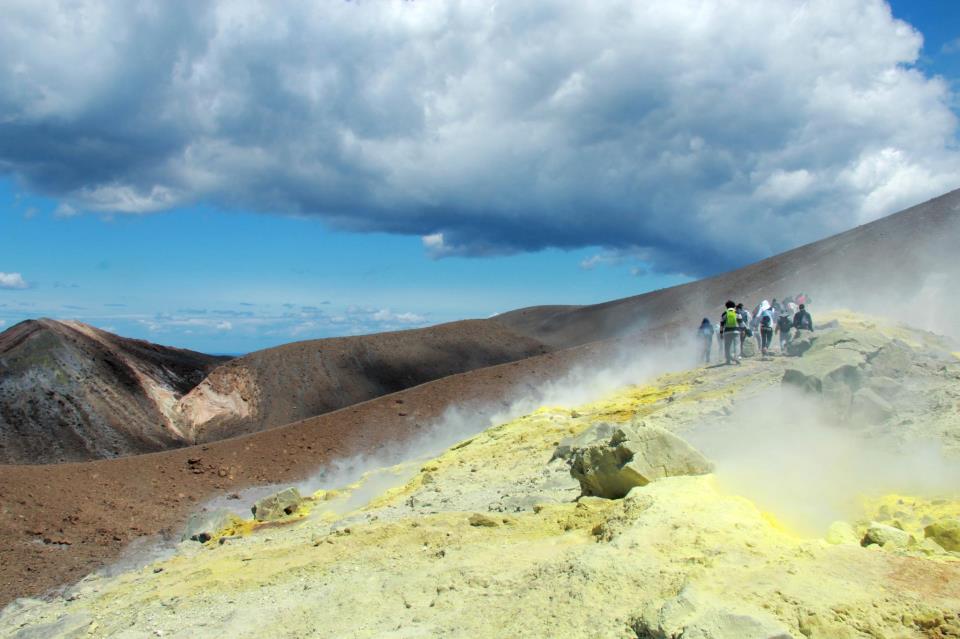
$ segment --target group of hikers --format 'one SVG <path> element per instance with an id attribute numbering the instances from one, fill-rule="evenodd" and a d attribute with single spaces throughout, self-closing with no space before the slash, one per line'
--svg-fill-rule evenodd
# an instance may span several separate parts
<path id="1" fill-rule="evenodd" d="M 812 318 L 806 307 L 810 300 L 804 293 L 795 296 L 786 298 L 780 303 L 775 297 L 771 303 L 764 300 L 754 308 L 752 313 L 746 309 L 742 303 L 727 301 L 719 322 L 714 324 L 707 318 L 703 318 L 699 331 L 703 349 L 702 356 L 706 363 L 710 362 L 715 337 L 727 364 L 739 364 L 744 354 L 744 346 L 748 337 L 754 337 L 762 357 L 771 354 L 774 334 L 779 336 L 779 352 L 784 354 L 790 341 L 804 331 L 814 331 Z"/>

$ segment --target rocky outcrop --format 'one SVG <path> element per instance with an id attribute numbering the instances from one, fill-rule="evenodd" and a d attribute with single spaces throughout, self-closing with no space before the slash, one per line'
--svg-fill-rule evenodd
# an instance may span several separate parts
<path id="1" fill-rule="evenodd" d="M 960 520 L 954 519 L 944 519 L 933 523 L 925 527 L 924 532 L 925 538 L 932 540 L 945 550 L 949 551 L 960 552 Z"/>
<path id="2" fill-rule="evenodd" d="M 875 544 L 887 548 L 903 548 L 908 546 L 912 541 L 911 535 L 905 531 L 893 526 L 874 522 L 869 526 L 861 543 L 862 547 Z"/>
<path id="3" fill-rule="evenodd" d="M 256 521 L 270 521 L 284 518 L 295 513 L 303 501 L 301 494 L 297 488 L 291 487 L 257 501 L 251 509 Z"/>
<path id="4" fill-rule="evenodd" d="M 583 435 L 576 447 L 571 449 L 571 475 L 580 482 L 583 496 L 595 496 L 615 499 L 624 497 L 633 488 L 670 476 L 707 474 L 712 471 L 712 464 L 690 445 L 675 435 L 661 428 L 648 426 L 615 426 L 609 436 L 610 425 L 598 425 Z"/>
<path id="5" fill-rule="evenodd" d="M 931 342 L 937 338 L 888 326 L 882 329 L 869 321 L 861 321 L 859 326 L 854 325 L 810 334 L 803 337 L 797 351 L 801 356 L 790 362 L 783 374 L 782 385 L 807 395 L 818 396 L 829 409 L 830 414 L 855 427 L 879 427 L 896 423 L 907 425 L 921 421 L 928 430 L 952 430 L 956 426 L 940 408 L 956 400 L 945 382 L 955 378 L 960 370 L 956 361 L 946 350 L 950 346 Z M 934 427 L 931 418 L 932 414 L 942 426 Z M 898 333 L 910 337 L 910 342 L 898 338 Z"/>
<path id="6" fill-rule="evenodd" d="M 677 596 L 660 606 L 649 609 L 631 621 L 631 627 L 639 639 L 794 639 L 788 628 L 765 612 L 758 610 L 747 610 L 725 603 L 704 595 L 688 585 Z"/>

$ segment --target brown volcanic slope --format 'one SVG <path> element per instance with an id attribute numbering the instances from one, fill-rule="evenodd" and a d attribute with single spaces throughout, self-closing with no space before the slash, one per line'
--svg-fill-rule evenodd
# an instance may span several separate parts
<path id="1" fill-rule="evenodd" d="M 183 437 L 164 418 L 164 407 L 173 405 L 178 397 L 189 391 L 225 358 L 123 338 L 81 323 L 42 319 L 22 322 L 0 334 L 0 461 L 7 463 L 42 463 L 83 460 L 156 451 L 185 443 Z"/>
<path id="2" fill-rule="evenodd" d="M 35 595 L 72 580 L 119 557 L 124 547 L 137 537 L 157 533 L 176 534 L 189 512 L 211 496 L 257 484 L 289 482 L 306 477 L 324 463 L 358 453 L 366 453 L 410 439 L 450 406 L 472 401 L 500 402 L 518 389 L 550 379 L 582 360 L 607 361 L 610 353 L 662 343 L 662 336 L 680 328 L 689 332 L 701 315 L 731 296 L 747 299 L 802 288 L 817 296 L 816 283 L 834 285 L 845 280 L 860 287 L 880 276 L 891 287 L 923 272 L 938 255 L 918 250 L 930 244 L 939 247 L 957 241 L 957 191 L 898 215 L 743 269 L 685 286 L 597 306 L 527 309 L 502 316 L 498 321 L 557 344 L 582 342 L 622 332 L 634 324 L 644 332 L 455 375 L 310 419 L 245 436 L 201 446 L 148 455 L 84 463 L 41 466 L 0 466 L 0 604 L 18 596 Z M 470 331 L 476 323 L 464 323 L 461 330 Z M 943 242 L 930 240 L 943 233 Z"/>
<path id="3" fill-rule="evenodd" d="M 29 466 L 0 464 L 0 607 L 17 597 L 39 595 L 60 585 L 68 584 L 116 559 L 131 542 L 151 534 L 178 540 L 184 521 L 205 499 L 250 486 L 298 481 L 315 472 L 321 465 L 357 454 L 372 453 L 412 439 L 438 420 L 449 406 L 476 403 L 475 414 L 481 414 L 483 403 L 496 407 L 524 384 L 539 384 L 564 372 L 574 362 L 605 359 L 605 349 L 596 344 L 556 354 L 552 353 L 454 375 L 293 424 L 204 445 L 150 454 L 90 462 Z"/>
<path id="4" fill-rule="evenodd" d="M 157 451 L 236 436 L 293 422 L 452 374 L 544 353 L 548 348 L 534 339 L 517 334 L 500 324 L 473 320 L 420 329 L 354 337 L 304 341 L 259 351 L 221 365 L 226 359 L 126 339 L 77 322 L 45 320 L 22 322 L 0 335 L 0 463 L 47 463 L 88 460 Z"/>
<path id="5" fill-rule="evenodd" d="M 755 304 L 762 299 L 806 292 L 822 307 L 826 303 L 862 306 L 867 299 L 877 302 L 880 293 L 886 294 L 886 306 L 896 306 L 912 298 L 929 274 L 942 273 L 954 278 L 959 274 L 957 252 L 960 247 L 960 193 L 959 189 L 932 200 L 851 230 L 761 261 L 731 272 L 679 286 L 590 306 L 544 306 L 525 308 L 499 315 L 495 319 L 511 329 L 558 348 L 563 348 L 623 334 L 635 330 L 655 330 L 668 337 L 681 330 L 689 333 L 696 328 L 705 313 L 718 316 L 724 302 L 729 299 Z"/>
<path id="6" fill-rule="evenodd" d="M 203 443 L 267 429 L 325 413 L 453 374 L 542 354 L 548 350 L 541 342 L 515 333 L 500 324 L 478 320 L 468 320 L 419 329 L 361 336 L 304 341 L 256 352 L 229 362 L 215 370 L 180 402 L 181 424 L 196 442 Z"/>

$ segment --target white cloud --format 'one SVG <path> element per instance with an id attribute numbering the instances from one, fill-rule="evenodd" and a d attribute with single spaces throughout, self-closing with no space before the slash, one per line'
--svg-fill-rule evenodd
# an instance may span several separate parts
<path id="1" fill-rule="evenodd" d="M 960 162 L 949 86 L 915 68 L 923 38 L 879 0 L 724 0 L 613 0 L 602 2 L 460 0 L 404 3 L 346 2 L 281 5 L 250 0 L 149 4 L 109 1 L 14 0 L 5 4 L 0 41 L 0 132 L 9 142 L 0 153 L 0 165 L 37 190 L 62 199 L 61 212 L 148 213 L 202 200 L 226 207 L 319 216 L 338 228 L 417 235 L 432 258 L 587 246 L 644 255 L 653 268 L 703 272 L 752 258 L 868 220 L 958 186 Z"/>
<path id="2" fill-rule="evenodd" d="M 24 279 L 20 273 L 8 273 L 0 272 L 0 289 L 25 289 L 29 287 L 28 283 Z"/>
<path id="3" fill-rule="evenodd" d="M 599 266 L 603 265 L 616 266 L 624 262 L 625 256 L 619 252 L 611 251 L 607 251 L 598 253 L 583 259 L 579 264 L 580 268 L 584 270 L 592 270 Z"/>
<path id="4" fill-rule="evenodd" d="M 73 206 L 67 203 L 62 203 L 58 204 L 58 205 L 54 211 L 54 216 L 58 218 L 66 218 L 75 216 L 79 214 L 79 211 Z"/>

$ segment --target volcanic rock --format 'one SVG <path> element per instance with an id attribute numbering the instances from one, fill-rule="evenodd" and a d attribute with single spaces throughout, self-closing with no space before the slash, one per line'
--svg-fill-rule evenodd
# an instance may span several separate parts
<path id="1" fill-rule="evenodd" d="M 574 449 L 572 453 L 571 475 L 580 482 L 582 495 L 615 499 L 624 497 L 632 488 L 645 485 L 655 480 L 670 476 L 706 474 L 712 471 L 712 464 L 695 449 L 674 434 L 657 427 L 645 427 L 619 426 L 609 437 L 597 435 L 597 441 Z M 606 429 L 598 426 L 596 433 L 605 433 Z"/>
<path id="2" fill-rule="evenodd" d="M 294 513 L 303 501 L 298 489 L 294 487 L 291 487 L 257 501 L 251 509 L 252 513 L 257 521 L 268 521 L 280 519 L 290 515 Z"/>
<path id="3" fill-rule="evenodd" d="M 688 585 L 675 597 L 658 608 L 651 609 L 634 619 L 631 624 L 638 637 L 647 639 L 794 639 L 789 629 L 762 611 L 739 610 L 721 602 L 712 600 Z"/>
<path id="4" fill-rule="evenodd" d="M 954 519 L 944 519 L 935 522 L 925 527 L 924 532 L 925 538 L 932 540 L 945 550 L 950 551 L 960 552 L 960 520 Z"/>
<path id="5" fill-rule="evenodd" d="M 814 354 L 809 354 L 784 371 L 782 382 L 784 386 L 796 388 L 806 393 L 819 394 L 844 409 L 849 406 L 855 389 L 859 388 L 863 376 L 861 368 L 866 358 L 856 351 L 831 349 Z"/>
<path id="6" fill-rule="evenodd" d="M 883 547 L 900 548 L 908 546 L 913 539 L 910 534 L 896 527 L 884 524 L 873 522 L 868 528 L 864 537 L 860 545 L 865 546 L 876 544 Z"/>
<path id="7" fill-rule="evenodd" d="M 468 523 L 474 527 L 495 527 L 499 525 L 498 521 L 486 515 L 478 513 L 474 513 L 468 519 Z"/>
<path id="8" fill-rule="evenodd" d="M 188 521 L 181 539 L 196 541 L 204 543 L 210 540 L 220 531 L 242 520 L 231 512 L 225 509 L 220 509 L 210 512 L 202 512 L 193 514 Z"/>

